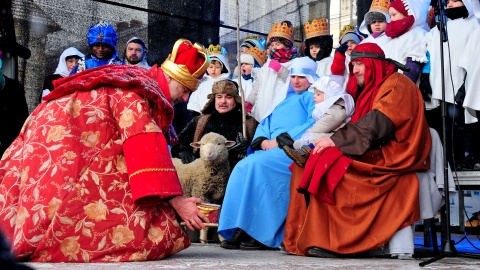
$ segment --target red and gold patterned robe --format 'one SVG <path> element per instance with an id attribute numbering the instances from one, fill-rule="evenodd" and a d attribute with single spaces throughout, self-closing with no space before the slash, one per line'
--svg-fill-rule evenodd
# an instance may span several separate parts
<path id="1" fill-rule="evenodd" d="M 0 162 L 0 227 L 12 243 L 13 250 L 20 259 L 34 261 L 69 262 L 93 262 L 116 261 L 157 260 L 176 253 L 190 246 L 188 238 L 178 223 L 175 211 L 164 199 L 183 193 L 169 155 L 164 133 L 168 131 L 173 115 L 173 110 L 168 99 L 161 90 L 168 92 L 165 82 L 157 79 L 157 69 L 151 71 L 141 68 L 110 65 L 94 69 L 90 69 L 55 82 L 57 88 L 32 113 L 25 123 L 20 134 L 6 151 Z"/>

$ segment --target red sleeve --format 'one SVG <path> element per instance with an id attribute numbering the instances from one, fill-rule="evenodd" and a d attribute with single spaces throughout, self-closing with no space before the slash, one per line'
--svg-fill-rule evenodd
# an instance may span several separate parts
<path id="1" fill-rule="evenodd" d="M 183 191 L 169 153 L 167 144 L 163 134 L 158 132 L 152 132 L 148 133 L 140 133 L 125 140 L 123 147 L 132 195 L 133 201 L 138 204 L 155 204 L 166 198 L 179 195 L 183 195 Z"/>
<path id="2" fill-rule="evenodd" d="M 343 76 L 345 71 L 345 61 L 346 57 L 345 55 L 338 52 L 335 52 L 333 61 L 331 67 L 331 73 L 334 75 L 338 75 Z"/>

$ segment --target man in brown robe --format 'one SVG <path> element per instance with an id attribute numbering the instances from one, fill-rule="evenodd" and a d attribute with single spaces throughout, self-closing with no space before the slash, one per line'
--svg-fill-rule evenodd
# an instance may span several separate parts
<path id="1" fill-rule="evenodd" d="M 284 250 L 292 254 L 325 257 L 357 254 L 381 248 L 389 241 L 396 232 L 419 221 L 418 180 L 415 172 L 428 170 L 430 164 L 429 155 L 431 140 L 428 127 L 425 120 L 422 96 L 417 86 L 409 78 L 395 71 L 398 64 L 384 58 L 384 53 L 377 44 L 367 43 L 357 46 L 352 53 L 350 66 L 351 74 L 346 90 L 356 99 L 356 110 L 350 122 L 329 137 L 321 138 L 315 142 L 315 147 L 304 169 L 294 165 L 291 181 L 289 206 L 284 239 Z"/>

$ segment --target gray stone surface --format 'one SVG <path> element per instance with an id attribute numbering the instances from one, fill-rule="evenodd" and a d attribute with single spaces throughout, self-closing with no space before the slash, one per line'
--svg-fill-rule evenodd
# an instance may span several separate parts
<path id="1" fill-rule="evenodd" d="M 280 251 L 257 251 L 227 250 L 222 248 L 217 244 L 193 244 L 189 248 L 165 260 L 157 261 L 118 263 L 88 263 L 84 264 L 76 263 L 29 263 L 29 265 L 39 270 L 55 269 L 60 270 L 120 270 L 127 269 L 131 270 L 162 269 L 237 269 L 328 269 L 419 269 L 419 263 L 423 260 L 371 259 L 328 259 L 309 257 L 305 257 L 290 255 Z M 480 260 L 457 257 L 443 259 L 423 267 L 425 269 L 480 269 Z"/>

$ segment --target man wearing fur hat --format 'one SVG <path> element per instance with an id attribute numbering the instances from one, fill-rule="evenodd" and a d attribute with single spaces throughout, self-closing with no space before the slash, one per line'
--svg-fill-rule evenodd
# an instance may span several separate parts
<path id="1" fill-rule="evenodd" d="M 148 69 L 150 66 L 147 62 L 147 48 L 144 41 L 141 38 L 137 37 L 132 37 L 132 38 L 128 40 L 126 46 L 124 54 L 124 63 L 128 65 L 137 66 L 143 67 Z"/>
<path id="2" fill-rule="evenodd" d="M 188 247 L 190 243 L 177 218 L 181 218 L 189 229 L 204 229 L 208 220 L 195 205 L 202 202 L 199 198 L 185 198 L 170 156 L 167 143 L 176 139 L 171 127 L 173 115 L 172 101 L 188 98 L 190 92 L 196 88 L 208 65 L 204 47 L 181 38 L 175 43 L 172 52 L 160 67 L 155 66 L 150 69 L 120 65 L 108 65 L 87 70 L 55 81 L 55 88 L 32 113 L 25 123 L 20 134 L 5 152 L 0 162 L 0 191 L 5 199 L 0 206 L 0 228 L 12 242 L 13 251 L 20 260 L 62 262 L 91 262 L 157 260 L 174 254 Z"/>
<path id="3" fill-rule="evenodd" d="M 92 52 L 80 59 L 77 66 L 73 69 L 71 73 L 74 74 L 82 71 L 88 69 L 110 64 L 124 64 L 119 57 L 115 48 L 117 44 L 117 36 L 116 32 L 112 26 L 108 23 L 104 21 L 100 21 L 99 23 L 90 27 L 87 34 L 87 41 L 89 46 Z"/>
<path id="4" fill-rule="evenodd" d="M 258 123 L 253 117 L 247 117 L 246 122 L 246 139 L 242 134 L 242 123 L 241 100 L 238 91 L 238 87 L 235 82 L 228 80 L 222 80 L 214 83 L 212 87 L 212 93 L 208 95 L 208 101 L 202 111 L 202 115 L 196 117 L 190 122 L 187 125 L 179 135 L 179 139 L 178 143 L 172 146 L 171 151 L 172 157 L 176 157 L 181 159 L 183 163 L 189 163 L 199 157 L 199 153 L 190 145 L 193 142 L 199 141 L 203 135 L 210 132 L 214 132 L 222 135 L 228 140 L 237 141 L 236 145 L 229 149 L 229 156 L 230 168 L 232 169 L 239 160 L 239 155 L 244 155 L 253 137 Z"/>

